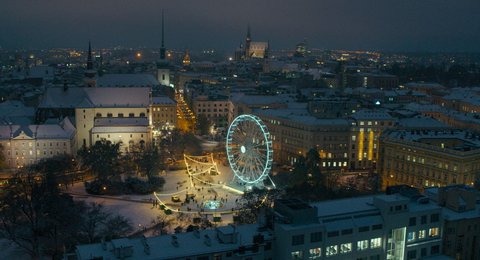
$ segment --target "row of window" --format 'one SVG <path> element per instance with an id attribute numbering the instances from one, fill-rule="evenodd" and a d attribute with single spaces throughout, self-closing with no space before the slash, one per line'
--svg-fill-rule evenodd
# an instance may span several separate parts
<path id="1" fill-rule="evenodd" d="M 407 259 L 418 259 L 417 256 L 417 250 L 411 250 L 407 252 Z M 440 253 L 440 246 L 438 245 L 436 245 L 431 247 L 430 252 L 431 255 L 435 255 Z M 421 248 L 421 250 L 420 257 L 422 258 L 427 256 L 427 248 L 425 247 L 423 248 Z"/>
<path id="2" fill-rule="evenodd" d="M 343 254 L 352 253 L 353 249 L 352 243 L 343 243 L 338 245 L 330 245 L 325 248 L 325 256 L 330 257 L 334 256 L 338 254 Z M 357 251 L 363 251 L 369 249 L 374 249 L 382 247 L 382 238 L 378 237 L 379 238 L 373 238 L 369 240 L 365 240 L 357 241 Z M 315 248 L 311 248 L 308 252 L 307 259 L 317 259 L 321 258 L 322 254 L 322 248 L 319 247 Z M 291 254 L 291 259 L 303 259 L 304 255 L 303 256 L 303 251 L 292 251 Z"/>
<path id="3" fill-rule="evenodd" d="M 436 223 L 438 222 L 440 217 L 439 218 L 439 213 L 435 213 L 430 215 L 430 223 Z M 415 226 L 417 223 L 417 217 L 410 217 L 409 220 L 409 226 Z M 420 218 L 420 224 L 427 224 L 428 215 L 422 215 Z"/>
<path id="4" fill-rule="evenodd" d="M 199 109 L 198 108 L 197 113 L 204 112 L 217 112 L 217 109 L 213 109 L 213 111 L 212 111 L 209 109 Z M 218 109 L 218 112 L 228 112 L 228 109 L 223 109 L 223 111 L 220 109 Z"/>
<path id="5" fill-rule="evenodd" d="M 204 103 L 200 104 L 198 104 L 198 107 L 202 107 L 201 106 L 205 107 L 209 107 L 212 105 L 209 103 L 206 104 Z M 219 103 L 218 106 L 221 107 L 224 105 L 221 103 Z M 214 102 L 213 107 L 217 107 L 217 104 L 215 103 Z M 228 106 L 226 103 L 225 106 Z"/>
<path id="6" fill-rule="evenodd" d="M 173 111 L 173 112 L 177 109 L 174 107 L 166 108 L 162 108 L 158 107 L 157 109 L 157 107 L 153 107 L 152 110 L 155 111 Z"/>
<path id="7" fill-rule="evenodd" d="M 25 147 L 26 145 L 26 143 L 24 142 L 20 143 L 18 142 L 14 142 L 14 147 L 18 147 L 20 146 Z M 66 142 L 54 142 L 49 142 L 49 146 L 53 146 L 54 143 L 57 145 L 55 146 L 59 146 L 60 143 L 63 143 L 63 146 L 66 146 Z M 28 146 L 31 147 L 33 147 L 33 142 L 28 142 Z M 36 142 L 36 146 L 38 147 L 40 146 L 40 142 Z M 47 144 L 46 142 L 43 142 L 43 145 L 44 147 L 48 145 Z M 8 146 L 10 147 L 11 146 L 11 142 L 8 142 L 7 145 Z"/>
<path id="8" fill-rule="evenodd" d="M 119 113 L 118 112 L 117 117 L 122 118 L 124 117 L 124 113 Z M 102 116 L 102 114 L 100 113 L 96 113 L 96 117 L 99 118 L 103 117 Z M 128 115 L 130 118 L 135 117 L 135 114 L 133 113 L 129 113 L 129 115 Z M 113 118 L 113 113 L 107 113 L 107 117 L 111 118 L 112 116 Z M 141 117 L 145 117 L 145 112 L 144 114 L 143 112 L 138 115 Z M 85 114 L 84 117 L 85 119 Z"/>
<path id="9" fill-rule="evenodd" d="M 407 236 L 407 242 L 412 242 L 416 240 L 426 239 L 427 230 L 419 230 L 418 232 L 414 231 L 408 233 Z M 430 238 L 434 238 L 439 236 L 439 228 L 437 227 L 432 228 L 428 229 L 428 237 Z"/>

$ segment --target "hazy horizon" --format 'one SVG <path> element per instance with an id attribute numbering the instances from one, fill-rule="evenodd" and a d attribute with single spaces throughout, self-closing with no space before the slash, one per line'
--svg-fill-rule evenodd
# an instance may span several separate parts
<path id="1" fill-rule="evenodd" d="M 0 18 L 0 47 L 7 49 L 36 49 L 69 48 L 85 49 L 89 39 L 96 49 L 115 46 L 159 48 L 161 40 L 161 10 L 165 9 L 165 42 L 168 49 L 186 49 L 199 50 L 209 48 L 231 52 L 244 41 L 248 23 L 251 27 L 253 41 L 269 41 L 273 49 L 291 49 L 300 41 L 307 39 L 310 47 L 331 50 L 366 50 L 392 52 L 480 52 L 480 5 L 480 1 L 462 0 L 454 2 L 443 0 L 406 0 L 402 1 L 386 0 L 305 0 L 300 2 L 291 0 L 235 1 L 203 0 L 164 1 L 146 0 L 131 1 L 123 0 L 51 0 L 47 2 L 27 0 L 3 0 L 1 6 L 5 13 Z"/>

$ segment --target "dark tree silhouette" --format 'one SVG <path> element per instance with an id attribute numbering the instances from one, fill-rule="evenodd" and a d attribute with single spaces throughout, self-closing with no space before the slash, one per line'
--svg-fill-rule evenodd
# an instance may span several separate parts
<path id="1" fill-rule="evenodd" d="M 120 154 L 119 149 L 120 143 L 114 144 L 110 142 L 105 140 L 101 140 L 94 145 L 88 148 L 82 148 L 78 153 L 83 165 L 87 166 L 97 178 L 102 180 L 106 180 L 118 173 L 119 173 L 119 158 Z"/>

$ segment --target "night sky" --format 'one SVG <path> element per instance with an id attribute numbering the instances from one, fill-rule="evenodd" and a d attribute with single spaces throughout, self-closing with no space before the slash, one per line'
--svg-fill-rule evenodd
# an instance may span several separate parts
<path id="1" fill-rule="evenodd" d="M 61 47 L 85 48 L 89 38 L 96 47 L 126 46 L 131 47 L 156 47 L 160 46 L 161 30 L 161 9 L 165 8 L 166 26 L 166 48 L 187 48 L 198 50 L 205 48 L 214 48 L 231 51 L 245 38 L 247 24 L 251 24 L 253 40 L 264 41 L 269 40 L 273 49 L 291 48 L 306 37 L 310 47 L 333 49 L 352 49 L 406 51 L 480 51 L 480 0 L 474 0 L 236 0 L 63 0 L 0 0 L 0 45 L 4 48 L 27 48 L 31 49 Z"/>

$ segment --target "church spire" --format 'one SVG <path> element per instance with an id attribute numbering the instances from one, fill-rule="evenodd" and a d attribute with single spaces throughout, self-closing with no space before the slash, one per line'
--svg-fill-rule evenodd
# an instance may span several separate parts
<path id="1" fill-rule="evenodd" d="M 87 67 L 84 74 L 85 78 L 84 77 L 85 82 L 88 87 L 95 87 L 96 83 L 95 76 L 96 78 L 96 72 L 93 67 L 93 62 L 92 53 L 91 42 L 89 41 L 88 51 L 87 62 Z"/>
<path id="2" fill-rule="evenodd" d="M 166 54 L 165 56 L 166 51 L 164 43 L 164 11 L 162 8 L 162 36 L 160 52 L 160 58 L 162 61 L 165 60 L 166 56 Z"/>
<path id="3" fill-rule="evenodd" d="M 91 42 L 89 41 L 88 51 L 87 64 L 87 70 L 92 70 L 93 68 L 93 62 L 92 55 Z"/>
<path id="4" fill-rule="evenodd" d="M 245 42 L 245 51 L 244 55 L 245 59 L 249 59 L 251 51 L 250 53 L 251 37 L 250 26 L 248 23 L 247 30 L 247 34 Z"/>

